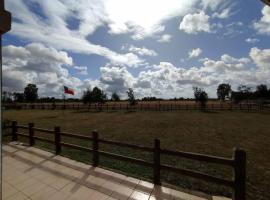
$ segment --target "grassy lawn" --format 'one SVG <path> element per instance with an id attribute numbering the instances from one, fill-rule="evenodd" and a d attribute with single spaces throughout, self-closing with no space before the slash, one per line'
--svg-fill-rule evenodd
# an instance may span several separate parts
<path id="1" fill-rule="evenodd" d="M 30 122 L 34 122 L 35 126 L 44 128 L 53 129 L 54 126 L 61 126 L 61 130 L 73 133 L 91 135 L 91 131 L 95 129 L 99 131 L 100 137 L 115 140 L 149 146 L 153 146 L 153 139 L 158 137 L 161 141 L 161 147 L 167 149 L 188 151 L 228 157 L 232 157 L 233 147 L 240 147 L 246 150 L 247 154 L 247 199 L 252 200 L 270 199 L 270 113 L 260 113 L 229 111 L 206 113 L 195 111 L 167 112 L 107 112 L 93 113 L 84 111 L 60 110 L 39 110 L 13 111 L 9 110 L 4 112 L 4 119 L 16 120 L 21 124 L 26 124 Z M 215 193 L 229 195 L 228 189 L 219 187 L 213 184 L 210 184 L 165 172 L 162 172 L 162 181 L 183 187 L 195 189 L 210 193 Z M 194 169 L 214 175 L 230 177 L 231 173 L 229 169 L 218 166 L 205 163 L 200 163 L 178 158 L 162 156 L 163 162 L 171 165 L 190 169 Z M 152 171 L 146 168 L 118 161 L 101 158 L 101 165 L 135 176 L 142 176 L 146 179 L 151 179 L 152 175 Z M 118 147 L 113 147 L 106 145 L 101 145 L 102 149 L 108 151 L 136 157 L 152 161 L 152 156 L 151 154 Z M 63 154 L 85 162 L 91 162 L 91 155 L 78 151 L 68 149 L 64 149 Z M 74 140 L 71 142 L 86 146 L 91 146 L 91 142 Z M 36 145 L 44 145 L 42 142 Z M 67 137 L 63 140 L 69 140 Z"/>

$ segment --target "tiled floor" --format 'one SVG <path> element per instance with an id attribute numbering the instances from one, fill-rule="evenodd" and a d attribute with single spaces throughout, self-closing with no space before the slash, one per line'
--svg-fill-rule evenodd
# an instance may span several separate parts
<path id="1" fill-rule="evenodd" d="M 117 199 L 150 200 L 204 200 L 208 199 L 225 200 L 225 198 L 211 197 L 207 196 L 201 197 L 189 194 L 179 191 L 159 186 L 155 186 L 151 183 L 105 170 L 100 168 L 96 168 L 61 156 L 57 156 L 53 154 L 33 147 L 30 147 L 14 144 L 3 145 L 3 190 L 2 199 L 7 200 L 25 200 L 23 199 L 42 200 L 46 199 L 55 200 L 113 200 Z"/>

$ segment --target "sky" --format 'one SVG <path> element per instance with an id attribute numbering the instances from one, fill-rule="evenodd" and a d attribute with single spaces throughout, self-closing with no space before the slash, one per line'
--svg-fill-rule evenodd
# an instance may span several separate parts
<path id="1" fill-rule="evenodd" d="M 228 0 L 112 0 L 7 0 L 6 9 L 12 13 L 12 30 L 3 36 L 3 90 L 22 92 L 27 83 L 34 83 L 39 88 L 38 92 L 40 97 L 50 96 L 61 97 L 63 93 L 63 85 L 67 86 L 75 90 L 75 97 L 80 98 L 85 90 L 97 86 L 106 92 L 109 98 L 112 92 L 118 93 L 122 98 L 126 98 L 126 90 L 133 87 L 136 97 L 153 96 L 165 98 L 193 97 L 193 86 L 204 88 L 210 97 L 216 97 L 216 89 L 219 83 L 229 83 L 235 91 L 241 83 L 255 88 L 259 84 L 270 85 L 270 7 L 266 6 L 258 0 L 242 0 L 238 1 Z"/>

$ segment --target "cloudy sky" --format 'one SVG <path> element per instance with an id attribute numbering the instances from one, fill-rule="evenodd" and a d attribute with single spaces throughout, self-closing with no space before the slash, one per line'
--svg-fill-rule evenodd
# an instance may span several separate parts
<path id="1" fill-rule="evenodd" d="M 50 0 L 43 1 L 36 0 L 8 0 L 5 7 L 13 14 L 12 29 L 3 39 L 3 86 L 6 91 L 21 91 L 29 83 L 36 83 L 39 89 L 39 96 L 61 96 L 63 92 L 63 85 L 73 88 L 77 98 L 81 96 L 83 90 L 97 86 L 106 91 L 110 97 L 111 92 L 118 92 L 124 99 L 127 88 L 134 88 L 136 96 L 154 96 L 166 98 L 177 97 L 192 97 L 192 86 L 203 87 L 208 93 L 210 97 L 215 97 L 217 84 L 224 82 L 231 84 L 234 90 L 240 84 L 246 84 L 252 86 L 262 83 L 270 85 L 270 7 L 265 6 L 258 0 L 172 0 L 168 1 L 160 0 Z"/>

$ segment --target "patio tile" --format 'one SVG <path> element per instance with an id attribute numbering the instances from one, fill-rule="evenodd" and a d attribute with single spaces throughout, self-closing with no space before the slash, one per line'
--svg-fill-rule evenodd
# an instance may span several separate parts
<path id="1" fill-rule="evenodd" d="M 57 192 L 52 195 L 51 195 L 49 199 L 52 200 L 69 200 L 67 199 L 71 200 L 80 200 L 78 199 L 74 199 L 76 198 L 71 199 L 71 196 L 70 195 L 57 191 L 59 192 Z"/>
<path id="2" fill-rule="evenodd" d="M 149 194 L 138 191 L 134 191 L 131 195 L 129 199 L 132 200 L 148 200 L 150 196 Z"/>
<path id="3" fill-rule="evenodd" d="M 3 184 L 2 193 L 3 193 L 2 195 L 3 199 L 5 199 L 11 196 L 12 196 L 18 192 L 18 190 L 14 188 L 14 187 L 9 184 L 5 183 L 7 184 Z"/>
<path id="4" fill-rule="evenodd" d="M 3 198 L 3 200 L 25 200 L 29 199 L 26 195 L 21 192 L 16 192 L 18 193 L 15 193 L 7 198 Z"/>
<path id="5" fill-rule="evenodd" d="M 212 200 L 232 200 L 229 198 L 217 196 L 213 196 Z"/>
<path id="6" fill-rule="evenodd" d="M 115 189 L 111 195 L 114 198 L 121 200 L 125 200 L 129 198 L 133 192 L 133 188 L 130 188 L 124 185 L 120 184 L 115 188 Z"/>
<path id="7" fill-rule="evenodd" d="M 147 193 L 151 194 L 151 192 L 152 192 L 154 188 L 154 184 L 152 183 L 151 183 L 141 180 L 137 185 L 135 189 L 138 191 L 145 193 Z"/>
<path id="8" fill-rule="evenodd" d="M 151 194 L 151 195 L 150 199 L 153 200 L 158 199 L 167 200 L 171 200 L 173 199 L 171 194 L 172 192 L 172 190 L 168 188 L 161 186 L 154 186 L 154 188 Z"/>
<path id="9" fill-rule="evenodd" d="M 36 193 L 42 191 L 47 187 L 48 187 L 48 186 L 41 182 L 38 182 L 38 183 L 31 185 L 30 184 L 27 188 L 26 186 L 23 190 L 21 190 L 25 195 L 30 196 L 31 196 Z"/>
<path id="10" fill-rule="evenodd" d="M 34 200 L 45 200 L 50 199 L 50 195 L 51 197 L 55 192 L 56 194 L 57 190 L 49 186 L 45 186 L 47 187 L 42 188 L 42 190 L 40 190 L 32 195 L 31 194 L 31 199 Z"/>
<path id="11" fill-rule="evenodd" d="M 109 198 L 109 196 L 97 191 L 95 191 L 95 192 L 91 194 L 91 196 L 87 199 L 92 200 L 105 200 Z"/>
<path id="12" fill-rule="evenodd" d="M 84 186 L 73 182 L 69 184 L 62 189 L 61 188 L 61 192 L 66 194 L 72 197 L 82 200 L 86 200 L 90 198 L 95 192 L 96 191 L 92 189 Z"/>
<path id="13" fill-rule="evenodd" d="M 92 175 L 88 175 L 85 179 L 82 180 L 82 179 L 78 182 L 83 185 L 94 189 L 98 189 L 99 188 L 107 182 L 107 180 L 103 178 L 99 177 L 96 177 Z"/>

